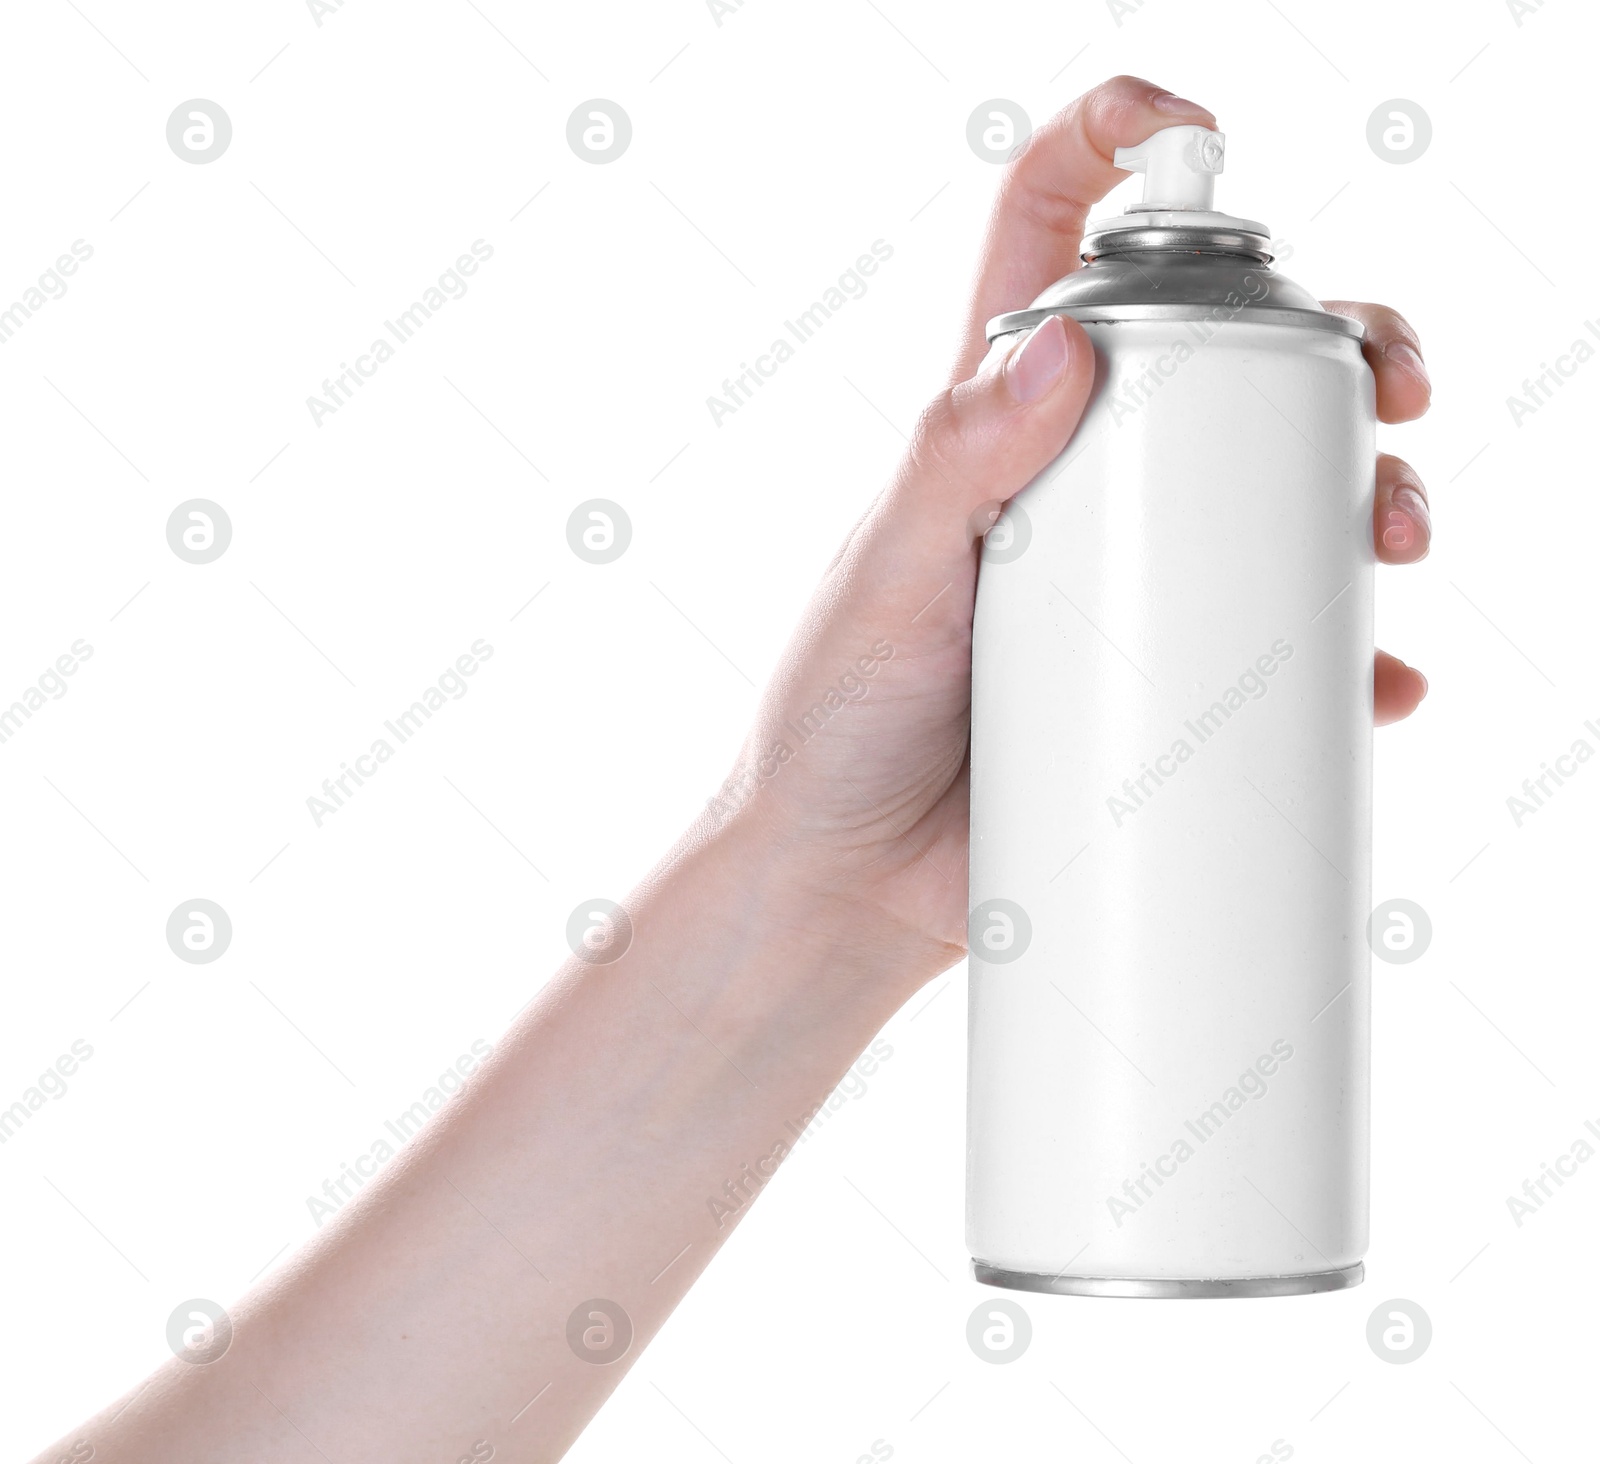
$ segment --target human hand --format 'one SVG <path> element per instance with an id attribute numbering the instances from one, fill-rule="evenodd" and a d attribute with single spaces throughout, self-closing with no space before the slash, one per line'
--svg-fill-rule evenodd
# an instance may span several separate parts
<path id="1" fill-rule="evenodd" d="M 1113 152 L 1174 124 L 1216 125 L 1211 113 L 1137 78 L 1118 77 L 1097 87 L 1041 127 L 1007 170 L 992 216 L 950 384 L 926 409 L 898 471 L 831 563 L 772 682 L 721 808 L 779 838 L 819 887 L 857 911 L 863 935 L 892 951 L 895 976 L 913 987 L 955 961 L 965 949 L 971 632 L 980 540 L 998 503 L 1010 498 L 1064 449 L 1088 403 L 1094 381 L 1094 351 L 1081 325 L 1061 317 L 1048 318 L 1002 358 L 984 366 L 986 320 L 1021 307 L 1076 266 L 1087 212 L 1126 174 L 1112 165 Z M 1407 422 L 1427 410 L 1431 390 L 1414 331 L 1384 306 L 1334 301 L 1326 308 L 1362 321 L 1380 421 Z M 1427 555 L 1431 529 L 1425 492 L 1415 472 L 1397 457 L 1378 455 L 1373 530 L 1378 560 L 1410 564 Z M 1374 668 L 1375 716 L 1380 725 L 1410 715 L 1426 693 L 1426 679 L 1394 657 L 1379 651 Z"/>

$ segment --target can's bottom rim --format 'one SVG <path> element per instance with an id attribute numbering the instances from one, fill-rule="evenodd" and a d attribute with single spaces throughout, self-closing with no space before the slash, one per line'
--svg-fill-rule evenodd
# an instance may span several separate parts
<path id="1" fill-rule="evenodd" d="M 1344 1268 L 1304 1274 L 1241 1278 L 1122 1278 L 1058 1275 L 1004 1270 L 974 1259 L 972 1272 L 980 1283 L 1009 1289 L 1066 1295 L 1158 1299 L 1212 1299 L 1284 1296 L 1343 1290 L 1360 1284 L 1364 1278 L 1364 1263 L 1359 1262 Z"/>

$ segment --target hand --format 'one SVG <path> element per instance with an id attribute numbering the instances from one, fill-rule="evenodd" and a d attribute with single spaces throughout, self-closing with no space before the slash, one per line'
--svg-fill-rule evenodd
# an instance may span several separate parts
<path id="1" fill-rule="evenodd" d="M 1094 374 L 1094 352 L 1081 325 L 1059 317 L 1046 321 L 1001 361 L 974 375 L 985 355 L 984 324 L 993 315 L 1028 305 L 1043 288 L 1075 268 L 1087 210 L 1127 175 L 1111 162 L 1114 150 L 1179 123 L 1216 126 L 1210 112 L 1136 78 L 1119 77 L 1086 94 L 1041 128 L 1006 172 L 987 236 L 950 387 L 927 407 L 899 470 L 832 562 L 764 698 L 760 717 L 720 806 L 782 839 L 821 888 L 856 908 L 863 939 L 894 949 L 896 977 L 911 989 L 957 960 L 965 949 L 968 819 L 967 772 L 971 630 L 983 507 L 1017 493 L 1066 446 L 1088 401 Z M 1409 421 L 1427 410 L 1431 390 L 1414 331 L 1396 312 L 1376 305 L 1329 302 L 1327 308 L 1362 321 L 1380 421 Z M 1378 456 L 1373 529 L 1378 559 L 1388 563 L 1413 563 L 1428 553 L 1430 523 L 1425 493 L 1415 471 L 1396 457 Z M 1427 691 L 1422 675 L 1381 651 L 1374 666 L 1376 719 L 1381 725 L 1410 715 Z"/>
<path id="2" fill-rule="evenodd" d="M 970 643 L 981 507 L 1016 493 L 1061 451 L 1077 425 L 1093 384 L 1093 349 L 1079 325 L 1053 318 L 978 376 L 986 318 L 1022 304 L 1074 266 L 1086 210 L 1118 180 L 1111 152 L 1176 122 L 1212 124 L 1208 112 L 1124 77 L 1099 88 L 1042 128 L 1007 174 L 991 226 L 952 385 L 926 410 L 904 463 L 835 559 L 768 691 L 743 760 L 752 778 L 733 782 L 709 823 L 727 825 L 730 837 L 687 838 L 627 901 L 635 936 L 623 962 L 596 968 L 577 958 L 529 1004 L 463 1093 L 307 1247 L 231 1308 L 236 1330 L 226 1356 L 203 1368 L 177 1358 L 39 1459 L 54 1459 L 87 1436 L 104 1457 L 181 1464 L 304 1457 L 309 1440 L 339 1459 L 396 1461 L 443 1457 L 444 1442 L 493 1437 L 491 1421 L 527 1417 L 518 1457 L 558 1458 L 670 1312 L 867 1042 L 914 987 L 955 961 L 965 946 Z M 1408 326 L 1378 306 L 1334 304 L 1364 321 L 1381 419 L 1403 421 L 1426 409 L 1429 388 Z M 1404 463 L 1379 459 L 1374 530 L 1381 559 L 1408 563 L 1427 552 L 1428 517 L 1420 486 Z M 568 1338 L 583 1298 L 606 1298 L 628 1317 L 632 1349 L 618 1366 L 596 1366 Z M 1417 673 L 1380 656 L 1376 684 L 1380 720 L 1406 715 L 1426 690 Z"/>

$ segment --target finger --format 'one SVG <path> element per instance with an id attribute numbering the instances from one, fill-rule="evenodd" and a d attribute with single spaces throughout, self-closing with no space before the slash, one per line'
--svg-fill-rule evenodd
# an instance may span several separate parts
<path id="1" fill-rule="evenodd" d="M 1362 351 L 1374 375 L 1377 389 L 1377 416 L 1385 423 L 1405 422 L 1421 416 L 1428 408 L 1431 398 L 1431 384 L 1416 332 L 1404 318 L 1387 306 L 1337 300 L 1322 302 L 1327 310 L 1357 320 L 1366 328 Z"/>
<path id="2" fill-rule="evenodd" d="M 1118 76 L 1085 94 L 1034 132 L 1020 156 L 1008 168 L 992 213 L 952 381 L 966 380 L 985 354 L 984 328 L 989 318 L 1009 310 L 1026 308 L 1045 287 L 1078 267 L 1078 250 L 1088 210 L 1129 174 L 1111 162 L 1116 147 L 1135 145 L 1162 128 L 1189 124 L 1215 127 L 1211 112 L 1138 77 Z"/>
<path id="3" fill-rule="evenodd" d="M 1409 464 L 1389 454 L 1378 454 L 1373 524 L 1375 550 L 1380 561 L 1389 564 L 1410 564 L 1425 558 L 1431 545 L 1431 519 L 1426 492 L 1419 478 Z"/>
<path id="4" fill-rule="evenodd" d="M 1427 694 L 1429 688 L 1425 675 L 1390 654 L 1379 650 L 1375 656 L 1374 681 L 1375 726 L 1383 726 L 1401 720 L 1411 715 Z"/>

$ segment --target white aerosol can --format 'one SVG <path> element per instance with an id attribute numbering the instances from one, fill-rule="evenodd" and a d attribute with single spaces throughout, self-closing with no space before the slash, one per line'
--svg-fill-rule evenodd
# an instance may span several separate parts
<path id="1" fill-rule="evenodd" d="M 1167 1297 L 1275 1295 L 1338 1289 L 1358 1283 L 1368 1236 L 1370 802 L 1371 798 L 1374 388 L 1357 325 L 1274 272 L 1267 228 L 1211 209 L 1224 138 L 1195 126 L 1170 128 L 1115 156 L 1118 167 L 1146 173 L 1143 203 L 1087 228 L 1082 267 L 988 330 L 997 352 L 1053 312 L 1079 320 L 1098 353 L 1096 394 L 1066 451 L 1013 499 L 985 538 L 973 643 L 968 1237 L 978 1279 L 1006 1287 L 1080 1294 Z"/>

